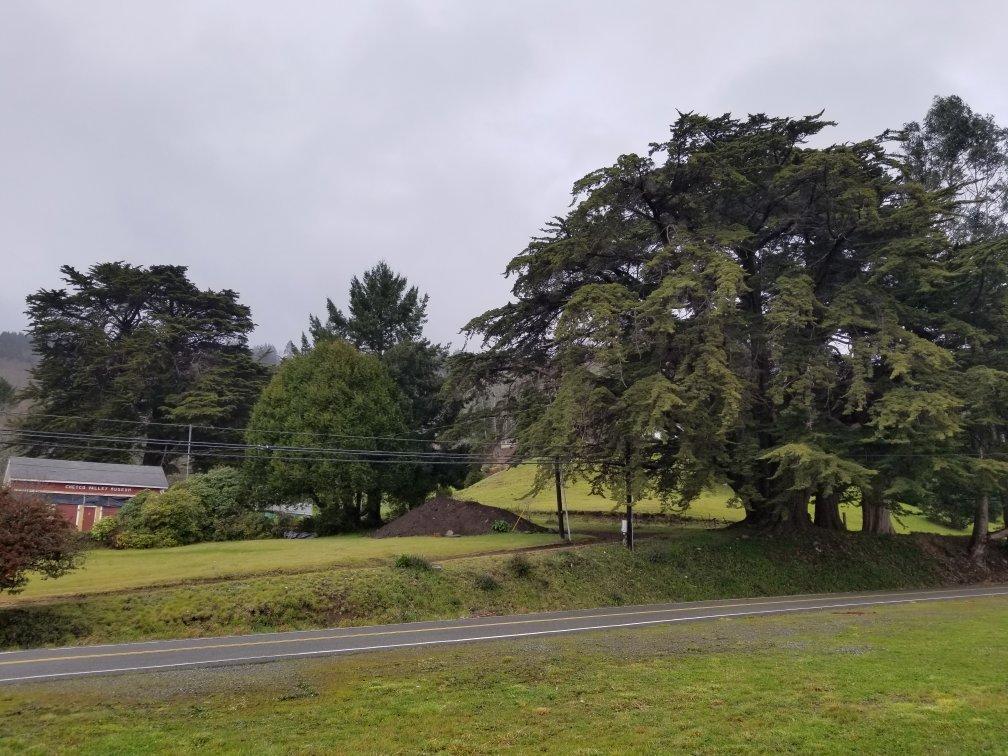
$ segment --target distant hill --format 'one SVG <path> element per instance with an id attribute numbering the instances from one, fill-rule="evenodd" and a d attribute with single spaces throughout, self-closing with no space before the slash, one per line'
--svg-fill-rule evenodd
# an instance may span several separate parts
<path id="1" fill-rule="evenodd" d="M 0 334 L 0 375 L 17 388 L 22 388 L 27 385 L 30 371 L 37 359 L 28 336 L 23 333 L 3 330 Z"/>

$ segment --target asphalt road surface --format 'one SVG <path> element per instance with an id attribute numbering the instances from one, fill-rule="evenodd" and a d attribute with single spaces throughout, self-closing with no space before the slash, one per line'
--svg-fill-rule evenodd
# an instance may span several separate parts
<path id="1" fill-rule="evenodd" d="M 153 670 L 266 662 L 285 658 L 308 657 L 473 642 L 617 629 L 705 620 L 814 611 L 841 611 L 854 608 L 999 596 L 1008 598 L 1008 584 L 939 590 L 836 594 L 631 606 L 420 623 L 160 641 L 93 646 L 36 649 L 0 653 L 0 683 Z"/>

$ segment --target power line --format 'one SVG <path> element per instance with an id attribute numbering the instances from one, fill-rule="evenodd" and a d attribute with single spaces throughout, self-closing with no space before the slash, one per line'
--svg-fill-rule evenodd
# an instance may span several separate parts
<path id="1" fill-rule="evenodd" d="M 190 427 L 194 429 L 242 433 L 250 431 L 249 427 L 223 426 L 197 424 L 105 418 L 99 418 L 76 415 L 67 415 L 5 410 L 0 415 L 10 417 L 32 417 L 62 420 L 73 420 L 91 423 L 107 423 L 148 427 L 174 428 L 184 430 Z M 386 436 L 343 434 L 328 432 L 317 432 L 283 428 L 279 429 L 254 429 L 254 432 L 273 436 L 289 433 L 324 438 L 362 440 L 412 441 L 422 443 L 434 443 L 436 439 L 408 434 Z M 471 424 L 496 417 L 507 417 L 508 413 L 499 412 L 480 416 L 468 416 L 451 423 L 430 426 L 428 430 L 431 431 Z"/>
<path id="2" fill-rule="evenodd" d="M 309 446 L 297 446 L 266 444 L 215 442 L 181 439 L 168 439 L 109 435 L 28 429 L 0 429 L 0 434 L 42 441 L 50 437 L 68 440 L 90 440 L 135 445 L 139 442 L 145 445 L 159 445 L 165 447 L 189 447 L 235 450 L 254 449 L 262 451 L 281 451 L 314 452 L 328 451 L 351 454 L 414 457 L 450 457 L 462 459 L 482 457 L 487 455 L 465 452 L 432 452 Z"/>
<path id="3" fill-rule="evenodd" d="M 205 451 L 193 451 L 193 457 L 261 461 L 331 462 L 377 464 L 449 465 L 470 464 L 489 464 L 504 463 L 499 459 L 490 458 L 469 460 L 427 458 L 365 458 L 358 456 L 343 456 L 331 455 L 319 456 L 280 454 L 271 453 L 267 455 L 226 453 L 207 450 Z M 88 451 L 130 452 L 134 450 L 111 446 L 105 446 L 57 441 L 50 442 L 39 441 L 51 449 L 66 449 Z M 506 460 L 507 465 L 541 464 L 552 460 L 541 458 L 528 458 L 530 459 Z"/>

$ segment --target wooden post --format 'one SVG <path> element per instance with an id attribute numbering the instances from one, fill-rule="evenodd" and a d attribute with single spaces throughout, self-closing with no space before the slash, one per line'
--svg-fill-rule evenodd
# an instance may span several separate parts
<path id="1" fill-rule="evenodd" d="M 187 449 L 186 460 L 185 477 L 186 481 L 190 477 L 192 456 L 191 452 L 192 438 L 192 433 L 193 427 L 190 423 L 188 427 Z"/>
<path id="2" fill-rule="evenodd" d="M 625 470 L 626 488 L 626 547 L 632 551 L 634 546 L 633 506 L 631 484 L 631 469 L 629 461 L 629 453 L 627 456 L 627 462 Z"/>
<path id="3" fill-rule="evenodd" d="M 562 475 L 559 458 L 554 461 L 554 471 L 558 526 L 558 531 L 562 539 L 566 541 L 571 540 L 569 525 L 564 498 Z"/>

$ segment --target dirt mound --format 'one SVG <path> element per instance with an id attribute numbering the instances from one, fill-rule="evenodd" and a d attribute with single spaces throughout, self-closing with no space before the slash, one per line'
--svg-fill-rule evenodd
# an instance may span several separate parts
<path id="1" fill-rule="evenodd" d="M 494 522 L 503 521 L 513 530 L 520 532 L 547 532 L 545 529 L 509 511 L 469 501 L 462 501 L 447 497 L 436 497 L 411 510 L 375 531 L 374 537 L 390 537 L 428 535 L 444 535 L 449 531 L 456 535 L 477 535 L 490 533 Z"/>

